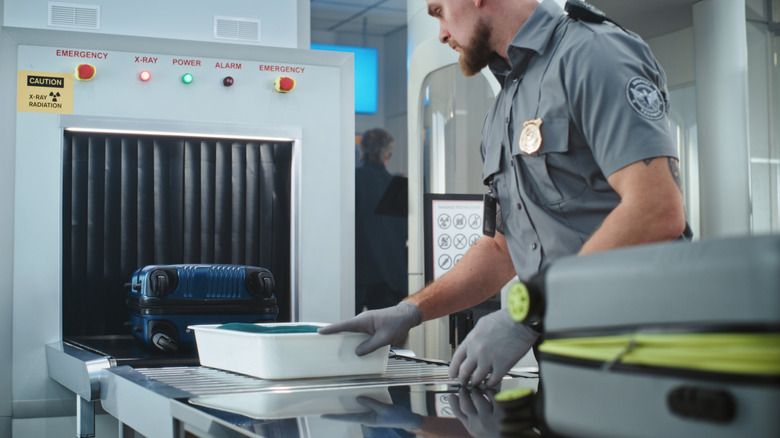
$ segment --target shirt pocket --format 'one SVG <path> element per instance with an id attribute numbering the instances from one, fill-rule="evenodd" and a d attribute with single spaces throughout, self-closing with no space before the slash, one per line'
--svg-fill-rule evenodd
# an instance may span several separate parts
<path id="1" fill-rule="evenodd" d="M 549 118 L 543 121 L 541 128 L 542 142 L 539 151 L 529 154 L 519 151 L 519 147 L 513 148 L 517 151 L 513 158 L 517 180 L 525 195 L 539 205 L 550 205 L 559 204 L 580 195 L 584 187 L 578 185 L 572 188 L 568 182 L 573 178 L 579 179 L 576 160 L 569 150 L 569 118 Z M 519 141 L 519 132 L 517 132 L 515 141 Z"/>
<path id="2" fill-rule="evenodd" d="M 485 148 L 484 162 L 483 167 L 483 184 L 488 185 L 491 178 L 501 170 L 501 162 L 502 148 L 501 144 L 494 144 L 496 145 L 489 146 Z"/>

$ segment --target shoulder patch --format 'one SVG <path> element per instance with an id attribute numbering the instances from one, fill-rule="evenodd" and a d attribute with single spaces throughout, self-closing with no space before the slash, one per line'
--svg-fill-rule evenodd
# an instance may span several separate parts
<path id="1" fill-rule="evenodd" d="M 660 91 L 653 83 L 646 79 L 641 77 L 634 77 L 628 81 L 626 92 L 627 98 L 632 108 L 645 118 L 652 120 L 657 120 L 662 118 L 666 112 L 666 105 Z"/>

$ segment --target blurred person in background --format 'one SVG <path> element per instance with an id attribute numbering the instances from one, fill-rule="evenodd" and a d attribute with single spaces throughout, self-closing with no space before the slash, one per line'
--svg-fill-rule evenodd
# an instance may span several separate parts
<path id="1" fill-rule="evenodd" d="M 394 176 L 387 170 L 386 165 L 391 156 L 395 142 L 393 137 L 387 130 L 375 128 L 365 132 L 362 136 L 360 147 L 360 161 L 355 171 L 355 240 L 356 282 L 355 311 L 356 315 L 365 310 L 379 309 L 396 305 L 407 296 L 407 219 L 405 214 L 390 215 L 383 212 L 377 213 L 377 209 Z"/>

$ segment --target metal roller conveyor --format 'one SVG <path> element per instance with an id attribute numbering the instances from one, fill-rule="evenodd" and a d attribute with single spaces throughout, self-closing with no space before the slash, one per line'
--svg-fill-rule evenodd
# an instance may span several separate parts
<path id="1" fill-rule="evenodd" d="M 384 374 L 378 375 L 358 375 L 304 379 L 266 380 L 222 370 L 200 366 L 139 367 L 122 366 L 106 369 L 101 379 L 101 403 L 106 412 L 117 418 L 121 423 L 148 438 L 163 438 L 189 436 L 208 437 L 261 437 L 270 438 L 294 436 L 359 436 L 360 424 L 348 420 L 370 414 L 370 409 L 398 410 L 408 417 L 413 411 L 425 416 L 449 412 L 447 394 L 459 392 L 457 381 L 448 377 L 448 363 L 396 355 L 390 355 Z M 536 384 L 536 375 L 525 378 L 508 378 L 504 383 L 511 386 Z M 457 425 L 457 418 L 445 420 Z M 436 394 L 445 394 L 441 400 Z"/>
<path id="2" fill-rule="evenodd" d="M 312 390 L 330 388 L 343 388 L 361 386 L 387 386 L 423 383 L 457 384 L 456 380 L 448 378 L 448 367 L 446 363 L 400 356 L 395 356 L 388 359 L 387 370 L 383 375 L 351 376 L 311 379 L 281 380 L 265 380 L 225 371 L 202 367 L 137 368 L 136 371 L 148 378 L 196 396 L 232 393 L 287 390 Z"/>

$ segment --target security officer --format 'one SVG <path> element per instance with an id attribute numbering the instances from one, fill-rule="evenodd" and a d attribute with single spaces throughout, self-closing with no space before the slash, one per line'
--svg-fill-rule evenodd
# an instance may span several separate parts
<path id="1" fill-rule="evenodd" d="M 590 253 L 625 246 L 690 237 L 685 217 L 676 152 L 670 132 L 664 73 L 644 41 L 576 1 L 568 15 L 552 0 L 446 0 L 427 0 L 429 14 L 440 22 L 440 40 L 460 53 L 459 63 L 465 75 L 474 75 L 487 65 L 502 87 L 484 123 L 482 148 L 487 211 L 496 206 L 495 220 L 486 216 L 486 233 L 450 272 L 396 306 L 367 313 L 323 329 L 321 334 L 347 330 L 369 332 L 373 336 L 356 350 L 362 355 L 394 340 L 425 320 L 440 317 L 472 306 L 492 296 L 515 275 L 525 281 L 561 256 Z M 482 317 L 452 357 L 449 374 L 466 384 L 494 386 L 531 347 L 539 335 L 534 329 L 513 320 L 505 309 Z"/>

